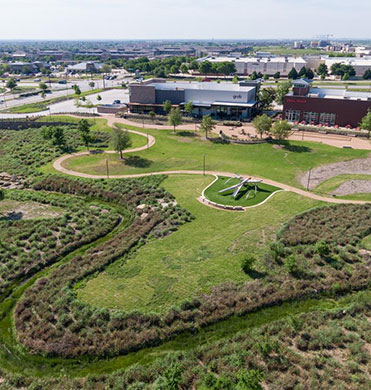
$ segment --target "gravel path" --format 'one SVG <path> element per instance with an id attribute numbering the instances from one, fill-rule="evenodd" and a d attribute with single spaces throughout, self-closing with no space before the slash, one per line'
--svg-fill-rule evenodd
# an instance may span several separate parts
<path id="1" fill-rule="evenodd" d="M 344 174 L 367 174 L 371 175 L 371 158 L 367 158 L 363 159 L 357 159 L 349 161 L 341 162 L 325 165 L 312 169 L 310 178 L 310 182 L 309 189 L 313 189 L 323 182 L 333 177 Z M 300 183 L 305 187 L 307 186 L 308 180 L 309 171 L 302 175 L 299 179 Z"/>
<path id="2" fill-rule="evenodd" d="M 351 180 L 341 184 L 338 188 L 331 193 L 331 195 L 346 195 L 364 193 L 371 193 L 371 180 Z"/>

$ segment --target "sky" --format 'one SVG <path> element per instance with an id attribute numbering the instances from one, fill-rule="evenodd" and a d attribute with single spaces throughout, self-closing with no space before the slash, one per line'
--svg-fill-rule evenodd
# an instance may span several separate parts
<path id="1" fill-rule="evenodd" d="M 332 34 L 334 38 L 371 38 L 370 16 L 371 12 L 371 0 L 264 0 L 260 2 L 256 0 L 40 0 L 0 0 L 1 11 L 0 26 L 0 40 L 9 39 L 44 39 L 48 40 L 61 39 L 260 39 L 275 38 L 310 39 L 320 35 Z"/>

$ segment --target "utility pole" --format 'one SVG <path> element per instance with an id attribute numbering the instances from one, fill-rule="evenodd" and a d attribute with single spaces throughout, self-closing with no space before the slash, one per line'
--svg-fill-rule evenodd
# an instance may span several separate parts
<path id="1" fill-rule="evenodd" d="M 109 179 L 109 168 L 108 159 L 104 160 L 106 161 L 106 167 L 107 175 L 107 179 Z"/>
<path id="2" fill-rule="evenodd" d="M 105 80 L 104 76 L 105 78 L 104 73 L 102 77 L 103 83 L 103 91 L 105 88 Z"/>
<path id="3" fill-rule="evenodd" d="M 307 191 L 308 190 L 309 190 L 310 185 L 310 181 L 312 168 L 310 167 L 308 174 Z"/>

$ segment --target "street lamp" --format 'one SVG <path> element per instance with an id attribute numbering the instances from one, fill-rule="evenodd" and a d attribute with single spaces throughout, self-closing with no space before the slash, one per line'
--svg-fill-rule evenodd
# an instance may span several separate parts
<path id="1" fill-rule="evenodd" d="M 106 167 L 107 175 L 107 179 L 109 179 L 109 169 L 108 160 L 106 157 L 105 162 L 106 160 Z"/>
<path id="2" fill-rule="evenodd" d="M 206 166 L 206 156 L 207 155 L 203 154 L 203 176 L 205 176 L 205 172 L 206 168 L 205 170 Z"/>

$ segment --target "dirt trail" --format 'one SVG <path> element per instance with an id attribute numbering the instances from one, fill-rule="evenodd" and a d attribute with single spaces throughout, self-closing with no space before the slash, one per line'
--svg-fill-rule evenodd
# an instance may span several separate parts
<path id="1" fill-rule="evenodd" d="M 367 158 L 365 159 L 358 159 L 325 165 L 312 169 L 310 179 L 309 189 L 313 189 L 323 182 L 333 177 L 344 174 L 367 174 L 371 175 L 371 158 Z M 302 175 L 299 179 L 300 183 L 306 188 L 308 181 L 309 171 Z"/>

